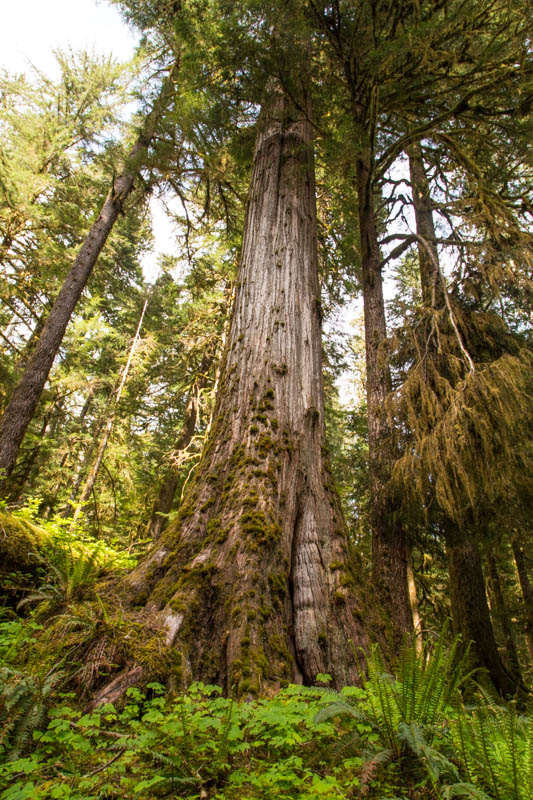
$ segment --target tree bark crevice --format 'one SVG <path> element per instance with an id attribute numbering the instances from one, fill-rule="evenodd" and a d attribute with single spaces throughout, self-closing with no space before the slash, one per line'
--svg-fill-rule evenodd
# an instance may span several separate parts
<path id="1" fill-rule="evenodd" d="M 234 309 L 221 367 L 213 420 L 196 473 L 186 488 L 178 516 L 164 531 L 148 557 L 128 578 L 128 595 L 166 628 L 174 666 L 172 680 L 183 686 L 193 679 L 222 684 L 226 692 L 244 696 L 272 690 L 293 681 L 313 683 L 318 673 L 330 673 L 336 686 L 359 680 L 352 649 L 368 648 L 372 632 L 378 639 L 385 626 L 360 577 L 351 569 L 345 526 L 325 455 L 325 444 L 312 136 L 309 115 L 296 108 L 278 83 L 270 80 L 259 124 Z"/>

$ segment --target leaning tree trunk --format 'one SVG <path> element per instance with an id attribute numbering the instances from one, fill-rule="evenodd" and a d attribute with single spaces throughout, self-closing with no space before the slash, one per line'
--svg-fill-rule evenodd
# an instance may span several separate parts
<path id="1" fill-rule="evenodd" d="M 460 632 L 465 642 L 473 641 L 471 651 L 473 662 L 488 669 L 495 686 L 504 694 L 511 695 L 518 687 L 503 665 L 498 651 L 491 620 L 478 542 L 472 532 L 465 533 L 454 520 L 446 519 L 445 523 L 453 621 L 456 631 Z M 423 305 L 436 315 L 445 308 L 447 314 L 439 324 L 450 324 L 446 288 L 441 274 L 437 248 L 430 188 L 419 143 L 412 143 L 407 150 L 409 161 L 413 204 L 415 214 Z M 428 355 L 441 364 L 440 371 L 444 376 L 447 372 L 446 362 L 433 345 L 428 345 Z"/>
<path id="2" fill-rule="evenodd" d="M 297 108 L 273 79 L 269 83 L 259 124 L 234 309 L 218 385 L 214 418 L 196 474 L 184 496 L 177 521 L 168 527 L 146 560 L 130 576 L 127 590 L 132 603 L 145 602 L 147 622 L 163 624 L 176 682 L 186 684 L 191 678 L 217 682 L 228 692 L 250 694 L 291 681 L 313 683 L 318 673 L 330 673 L 337 686 L 357 679 L 356 649 L 368 646 L 372 611 L 350 565 L 345 527 L 327 463 L 325 446 L 312 135 L 305 96 Z M 99 695 L 98 700 L 116 697 L 117 688 L 139 678 L 134 666 Z"/>
<path id="3" fill-rule="evenodd" d="M 165 82 L 159 98 L 146 120 L 142 131 L 128 156 L 124 172 L 114 180 L 113 185 L 106 198 L 97 219 L 91 228 L 55 301 L 37 342 L 25 366 L 21 377 L 4 412 L 0 426 L 0 497 L 5 490 L 7 479 L 13 470 L 22 440 L 34 413 L 54 360 L 58 352 L 67 326 L 77 303 L 84 289 L 99 255 L 122 209 L 126 199 L 133 189 L 135 179 L 146 159 L 148 147 L 154 135 L 168 93 L 172 88 L 172 74 Z"/>
<path id="4" fill-rule="evenodd" d="M 399 645 L 403 634 L 412 630 L 412 616 L 408 591 L 407 568 L 407 544 L 405 531 L 398 515 L 398 509 L 389 489 L 391 474 L 395 459 L 390 426 L 385 413 L 386 400 L 391 390 L 390 368 L 383 347 L 386 341 L 386 324 L 380 256 L 375 215 L 370 152 L 369 148 L 361 153 L 357 161 L 357 186 L 364 307 L 370 476 L 373 580 L 389 616 Z"/>

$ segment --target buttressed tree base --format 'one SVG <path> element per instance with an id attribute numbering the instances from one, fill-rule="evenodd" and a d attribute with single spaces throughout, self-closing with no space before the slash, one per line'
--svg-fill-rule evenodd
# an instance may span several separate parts
<path id="1" fill-rule="evenodd" d="M 318 673 L 330 673 L 337 686 L 358 680 L 358 651 L 368 648 L 371 633 L 379 638 L 379 614 L 374 612 L 352 561 L 339 502 L 331 480 L 325 448 L 319 292 L 317 264 L 314 172 L 309 100 L 303 88 L 298 108 L 276 80 L 270 79 L 259 123 L 234 311 L 221 370 L 213 423 L 194 479 L 184 495 L 177 522 L 170 525 L 144 561 L 127 579 L 130 602 L 139 607 L 164 639 L 169 668 L 177 684 L 185 685 L 193 679 L 215 682 L 236 694 L 256 693 L 294 681 L 313 684 Z M 97 699 L 112 699 L 142 673 L 132 664 Z"/>

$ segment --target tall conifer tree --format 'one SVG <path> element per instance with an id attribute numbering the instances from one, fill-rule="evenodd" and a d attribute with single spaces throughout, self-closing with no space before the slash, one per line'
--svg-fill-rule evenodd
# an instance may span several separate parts
<path id="1" fill-rule="evenodd" d="M 329 672 L 338 686 L 357 678 L 353 647 L 368 646 L 373 610 L 352 569 L 343 519 L 330 476 L 325 448 L 312 131 L 306 48 L 296 36 L 290 44 L 291 64 L 279 78 L 269 77 L 259 121 L 234 309 L 219 380 L 213 422 L 194 480 L 186 487 L 178 520 L 167 528 L 147 558 L 127 579 L 130 601 L 141 604 L 165 626 L 168 651 L 181 663 L 181 680 L 200 679 L 219 682 L 227 690 L 245 694 L 293 680 L 312 683 L 319 672 Z M 139 675 L 135 666 L 117 678 L 98 698 L 111 699 Z"/>
<path id="2" fill-rule="evenodd" d="M 175 66 L 165 80 L 159 97 L 150 113 L 146 118 L 135 143 L 129 154 L 123 171 L 113 182 L 98 216 L 78 253 L 49 314 L 29 359 L 6 407 L 0 422 L 0 493 L 4 494 L 8 478 L 14 467 L 21 442 L 34 413 L 54 360 L 58 352 L 73 311 L 85 287 L 100 254 L 128 196 L 132 191 L 135 181 L 146 161 L 148 150 L 174 89 Z"/>

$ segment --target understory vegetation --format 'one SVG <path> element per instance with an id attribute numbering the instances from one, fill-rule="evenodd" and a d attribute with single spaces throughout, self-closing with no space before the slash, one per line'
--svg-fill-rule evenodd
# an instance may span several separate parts
<path id="1" fill-rule="evenodd" d="M 239 800 L 366 798 L 377 800 L 449 800 L 458 796 L 475 800 L 529 800 L 533 787 L 533 715 L 512 702 L 502 706 L 480 689 L 471 673 L 466 672 L 467 653 L 459 657 L 457 640 L 450 645 L 444 633 L 420 654 L 409 642 L 403 646 L 395 676 L 388 671 L 377 647 L 367 658 L 363 687 L 346 686 L 339 693 L 327 688 L 331 676 L 318 674 L 316 682 L 325 688 L 289 685 L 271 697 L 238 701 L 223 697 L 220 688 L 195 682 L 184 694 L 171 694 L 156 681 L 143 690 L 129 688 L 124 704 L 80 709 L 72 694 L 60 692 L 62 667 L 46 672 L 1 670 L 4 687 L 0 711 L 2 765 L 0 769 L 1 800 L 32 800 L 36 798 L 68 798 L 72 800 L 173 798 Z M 11 620 L 0 623 L 0 651 L 5 663 L 20 663 L 21 652 L 39 624 Z"/>

